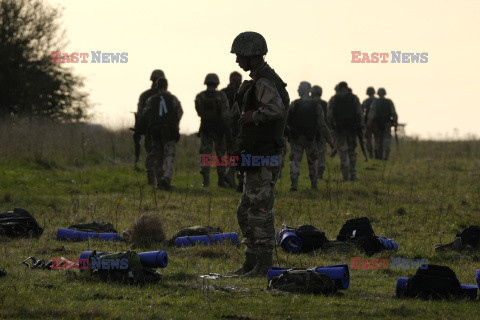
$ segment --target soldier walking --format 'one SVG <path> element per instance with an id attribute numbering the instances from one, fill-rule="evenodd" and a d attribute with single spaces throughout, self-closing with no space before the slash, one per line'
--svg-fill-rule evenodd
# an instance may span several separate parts
<path id="1" fill-rule="evenodd" d="M 320 131 L 322 130 L 317 130 L 316 136 L 317 148 L 317 175 L 318 179 L 323 179 L 323 175 L 326 167 L 326 157 L 327 149 L 326 145 L 327 141 L 325 135 Z M 327 110 L 327 106 L 328 104 L 325 100 L 321 99 L 322 94 L 323 90 L 320 86 L 314 85 L 311 91 L 311 95 L 314 101 L 318 101 L 321 106 L 325 124 L 328 128 Z"/>
<path id="2" fill-rule="evenodd" d="M 369 112 L 372 104 L 376 99 L 375 96 L 375 89 L 372 87 L 368 87 L 366 91 L 366 93 L 369 97 L 362 102 L 362 107 L 364 118 L 364 119 L 368 119 Z M 373 156 L 372 134 L 372 131 L 367 125 L 365 132 L 366 147 L 369 154 L 369 157 L 372 158 Z"/>

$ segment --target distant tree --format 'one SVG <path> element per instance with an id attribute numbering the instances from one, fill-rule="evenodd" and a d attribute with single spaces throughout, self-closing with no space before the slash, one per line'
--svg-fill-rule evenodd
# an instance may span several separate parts
<path id="1" fill-rule="evenodd" d="M 0 117 L 5 118 L 16 116 L 34 118 L 46 118 L 56 120 L 79 120 L 85 118 L 88 107 L 87 94 L 78 90 L 83 86 L 82 78 L 73 74 L 64 64 L 52 63 L 51 52 L 64 49 L 66 44 L 65 33 L 60 27 L 58 20 L 61 16 L 59 10 L 46 5 L 40 0 L 0 0 Z"/>

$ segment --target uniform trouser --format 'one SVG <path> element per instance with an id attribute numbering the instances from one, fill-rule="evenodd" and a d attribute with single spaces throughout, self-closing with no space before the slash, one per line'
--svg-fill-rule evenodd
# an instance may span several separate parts
<path id="1" fill-rule="evenodd" d="M 152 148 L 152 139 L 150 135 L 148 134 L 146 134 L 144 144 L 146 152 L 145 167 L 145 172 L 146 170 L 147 174 L 152 173 L 154 173 L 154 159 L 152 158 L 153 154 L 151 154 Z"/>
<path id="2" fill-rule="evenodd" d="M 341 162 L 341 169 L 342 175 L 344 180 L 355 179 L 357 171 L 356 168 L 356 153 L 355 149 L 357 144 L 356 140 L 357 136 L 355 132 L 345 131 L 340 132 L 336 132 L 336 138 L 337 148 Z"/>
<path id="3" fill-rule="evenodd" d="M 367 152 L 368 152 L 370 157 L 372 156 L 373 150 L 372 138 L 373 138 L 372 130 L 368 128 L 367 128 L 365 132 L 365 141 Z"/>
<path id="4" fill-rule="evenodd" d="M 296 139 L 292 139 L 290 145 L 290 177 L 292 181 L 292 184 L 298 181 L 303 155 L 304 150 L 305 150 L 307 158 L 310 179 L 313 183 L 317 181 L 317 169 L 316 165 L 317 153 L 316 142 L 315 140 L 309 141 L 304 136 L 300 136 L 300 137 Z"/>
<path id="5" fill-rule="evenodd" d="M 166 179 L 171 180 L 173 174 L 173 170 L 175 154 L 175 140 L 170 140 L 166 142 L 161 140 L 151 139 L 151 151 L 148 155 L 152 158 L 154 174 L 157 179 L 157 183 L 162 179 Z"/>
<path id="6" fill-rule="evenodd" d="M 244 238 L 243 243 L 246 244 L 246 252 L 257 254 L 268 254 L 273 252 L 275 231 L 274 226 L 274 198 L 275 184 L 278 177 L 279 167 L 261 167 L 245 171 L 245 177 L 243 193 L 240 203 L 237 209 L 237 217 L 238 223 Z"/>
<path id="7" fill-rule="evenodd" d="M 390 153 L 391 139 L 392 138 L 390 125 L 383 126 L 373 125 L 373 133 L 375 141 L 375 155 L 377 159 L 387 159 Z"/>
<path id="8" fill-rule="evenodd" d="M 327 149 L 325 137 L 321 136 L 317 143 L 317 156 L 318 160 L 317 165 L 317 174 L 318 178 L 322 179 L 323 178 L 323 174 L 325 170 L 326 166 L 326 157 Z"/>
<path id="9" fill-rule="evenodd" d="M 213 150 L 215 147 L 216 156 L 220 158 L 226 154 L 225 138 L 223 134 L 219 134 L 212 132 L 202 132 L 201 137 L 200 154 L 207 154 L 212 155 Z M 204 174 L 209 175 L 210 171 L 210 166 L 201 166 L 201 173 Z M 217 166 L 217 172 L 219 176 L 224 174 L 226 169 L 224 166 Z"/>

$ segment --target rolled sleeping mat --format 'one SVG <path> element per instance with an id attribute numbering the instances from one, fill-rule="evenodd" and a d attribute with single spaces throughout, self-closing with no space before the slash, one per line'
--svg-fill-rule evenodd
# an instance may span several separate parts
<path id="1" fill-rule="evenodd" d="M 189 246 L 193 246 L 198 244 L 205 245 L 212 245 L 215 243 L 219 243 L 229 241 L 236 245 L 239 241 L 237 233 L 233 232 L 230 233 L 226 233 L 206 235 L 201 236 L 179 237 L 175 239 L 175 245 L 178 247 Z"/>
<path id="2" fill-rule="evenodd" d="M 295 253 L 300 252 L 302 248 L 303 243 L 300 237 L 297 236 L 293 230 L 289 229 L 282 229 L 277 235 L 277 241 L 279 244 L 285 251 Z"/>
<path id="3" fill-rule="evenodd" d="M 391 239 L 379 237 L 377 237 L 383 247 L 387 250 L 398 250 L 398 243 L 395 241 Z"/>
<path id="4" fill-rule="evenodd" d="M 68 240 L 85 241 L 89 239 L 99 239 L 109 241 L 118 241 L 122 238 L 116 233 L 106 233 L 84 232 L 70 229 L 62 228 L 57 228 L 57 239 L 62 240 Z"/>
<path id="5" fill-rule="evenodd" d="M 479 287 L 476 285 L 467 285 L 461 284 L 462 291 L 464 297 L 468 297 L 472 300 L 476 300 Z M 408 282 L 408 278 L 401 277 L 397 279 L 396 290 L 396 297 L 400 297 L 404 295 L 406 291 Z"/>
<path id="6" fill-rule="evenodd" d="M 168 255 L 166 251 L 150 251 L 152 252 L 147 252 L 139 253 L 140 259 L 141 262 L 144 267 L 153 268 L 166 268 L 168 264 Z M 88 259 L 88 258 L 92 251 L 84 251 L 80 256 L 80 261 L 82 261 L 82 259 Z"/>
<path id="7" fill-rule="evenodd" d="M 314 268 L 317 273 L 322 273 L 328 275 L 335 283 L 338 290 L 344 290 L 348 289 L 350 280 L 349 273 L 349 268 L 347 264 L 342 264 L 338 265 L 334 265 L 323 267 Z M 271 278 L 279 276 L 285 271 L 290 270 L 298 270 L 302 269 L 305 270 L 305 268 L 288 268 L 272 267 L 268 270 L 267 277 L 268 282 Z"/>

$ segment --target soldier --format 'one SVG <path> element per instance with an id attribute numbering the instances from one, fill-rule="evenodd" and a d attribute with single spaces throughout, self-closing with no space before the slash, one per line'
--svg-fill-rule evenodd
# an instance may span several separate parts
<path id="1" fill-rule="evenodd" d="M 366 91 L 366 93 L 369 97 L 362 102 L 362 108 L 364 116 L 364 119 L 368 119 L 368 115 L 372 104 L 375 99 L 375 89 L 372 87 L 368 87 Z M 366 147 L 368 151 L 370 159 L 371 158 L 373 157 L 372 138 L 372 130 L 367 127 L 365 131 Z"/>
<path id="2" fill-rule="evenodd" d="M 201 139 L 200 154 L 205 154 L 212 155 L 213 148 L 215 148 L 216 155 L 219 159 L 226 154 L 225 136 L 228 120 L 229 122 L 229 103 L 227 97 L 224 92 L 216 91 L 219 84 L 219 77 L 215 74 L 211 73 L 206 76 L 204 83 L 207 87 L 207 89 L 198 94 L 195 99 L 195 106 L 198 116 L 201 117 L 200 135 Z M 219 187 L 227 188 L 228 186 L 225 180 L 225 166 L 217 165 L 218 183 Z M 201 170 L 201 174 L 203 178 L 203 187 L 209 187 L 210 183 L 210 165 L 202 165 Z"/>
<path id="3" fill-rule="evenodd" d="M 154 95 L 158 93 L 158 89 L 156 87 L 156 81 L 160 78 L 165 78 L 165 74 L 162 70 L 156 69 L 151 74 L 150 79 L 152 83 L 151 88 L 145 91 L 140 95 L 137 110 L 135 117 L 135 125 L 133 138 L 136 146 L 136 162 L 138 161 L 138 157 L 140 149 L 140 143 L 141 135 L 145 135 L 145 139 L 144 144 L 146 152 L 145 169 L 147 176 L 148 184 L 154 187 L 155 183 L 155 179 L 153 165 L 153 160 L 148 156 L 151 152 L 151 141 L 149 135 L 146 134 L 146 130 L 147 122 L 142 116 L 145 108 L 147 99 Z"/>
<path id="4" fill-rule="evenodd" d="M 328 108 L 328 117 L 336 136 L 336 144 L 341 161 L 341 170 L 344 181 L 357 180 L 356 161 L 356 139 L 358 134 L 363 128 L 363 115 L 358 97 L 350 92 L 346 82 L 340 82 L 338 85 L 339 92 L 330 100 Z"/>
<path id="5" fill-rule="evenodd" d="M 317 160 L 317 173 L 318 179 L 323 179 L 323 175 L 325 170 L 326 164 L 326 154 L 327 150 L 326 145 L 326 139 L 324 135 L 318 129 L 316 138 L 317 146 L 317 155 L 318 153 Z M 328 127 L 327 111 L 327 107 L 328 103 L 325 100 L 321 99 L 322 93 L 323 91 L 321 87 L 316 85 L 312 87 L 311 94 L 314 101 L 318 101 L 321 105 L 325 123 Z"/>
<path id="6" fill-rule="evenodd" d="M 180 137 L 179 130 L 179 123 L 183 113 L 181 105 L 178 99 L 168 91 L 168 83 L 166 78 L 158 78 L 157 81 L 158 90 L 156 94 L 147 99 L 145 108 L 143 113 L 148 122 L 147 133 L 150 137 L 152 143 L 149 157 L 152 161 L 157 185 L 157 189 L 172 190 L 171 180 L 173 173 L 173 168 L 175 153 L 175 145 L 178 141 Z"/>
<path id="7" fill-rule="evenodd" d="M 398 122 L 398 117 L 393 102 L 389 99 L 385 98 L 386 92 L 385 88 L 378 88 L 378 94 L 379 98 L 375 100 L 371 106 L 367 122 L 367 127 L 372 130 L 375 141 L 375 158 L 378 159 L 388 160 L 390 152 L 391 136 L 391 126 L 397 126 Z"/>
<path id="8" fill-rule="evenodd" d="M 282 152 L 284 131 L 289 100 L 288 93 L 285 89 L 286 85 L 270 66 L 265 62 L 264 57 L 268 50 L 266 42 L 263 36 L 255 32 L 242 32 L 234 39 L 231 50 L 236 56 L 236 61 L 243 70 L 250 71 L 250 76 L 253 80 L 243 82 L 236 96 L 236 101 L 241 111 L 239 134 L 237 140 L 237 148 L 243 155 L 260 156 L 275 158 Z M 278 164 L 273 162 L 266 164 L 262 161 L 261 166 L 255 167 L 245 167 L 245 180 L 243 194 L 237 210 L 237 218 L 246 246 L 246 255 L 245 260 L 241 268 L 232 273 L 236 274 L 243 274 L 248 277 L 265 277 L 268 270 L 273 264 L 273 255 L 275 230 L 274 225 L 274 192 L 279 170 Z"/>
<path id="9" fill-rule="evenodd" d="M 319 101 L 313 100 L 310 96 L 311 85 L 307 82 L 301 82 L 299 86 L 298 91 L 300 98 L 296 100 L 290 105 L 287 123 L 290 134 L 290 144 L 291 148 L 290 153 L 290 165 L 291 191 L 298 191 L 298 180 L 300 172 L 300 168 L 304 150 L 306 152 L 309 171 L 309 175 L 312 189 L 317 189 L 317 169 L 316 164 L 317 154 L 316 143 L 317 145 L 316 136 L 318 131 L 322 131 L 322 133 L 331 144 L 332 142 L 331 134 L 324 121 L 322 107 Z"/>
<path id="10" fill-rule="evenodd" d="M 226 138 L 226 142 L 227 152 L 229 156 L 232 156 L 235 149 L 235 140 L 238 133 L 238 122 L 240 118 L 240 115 L 237 108 L 234 105 L 234 95 L 238 90 L 242 82 L 242 75 L 238 72 L 235 71 L 230 74 L 230 81 L 229 85 L 225 88 L 220 91 L 225 93 L 228 99 L 230 108 L 230 120 L 227 126 Z M 236 167 L 230 166 L 227 171 L 225 175 L 225 180 L 233 189 L 236 185 L 235 180 L 235 175 Z M 237 176 L 239 181 L 237 191 L 242 192 L 243 188 L 243 175 L 238 172 Z"/>

